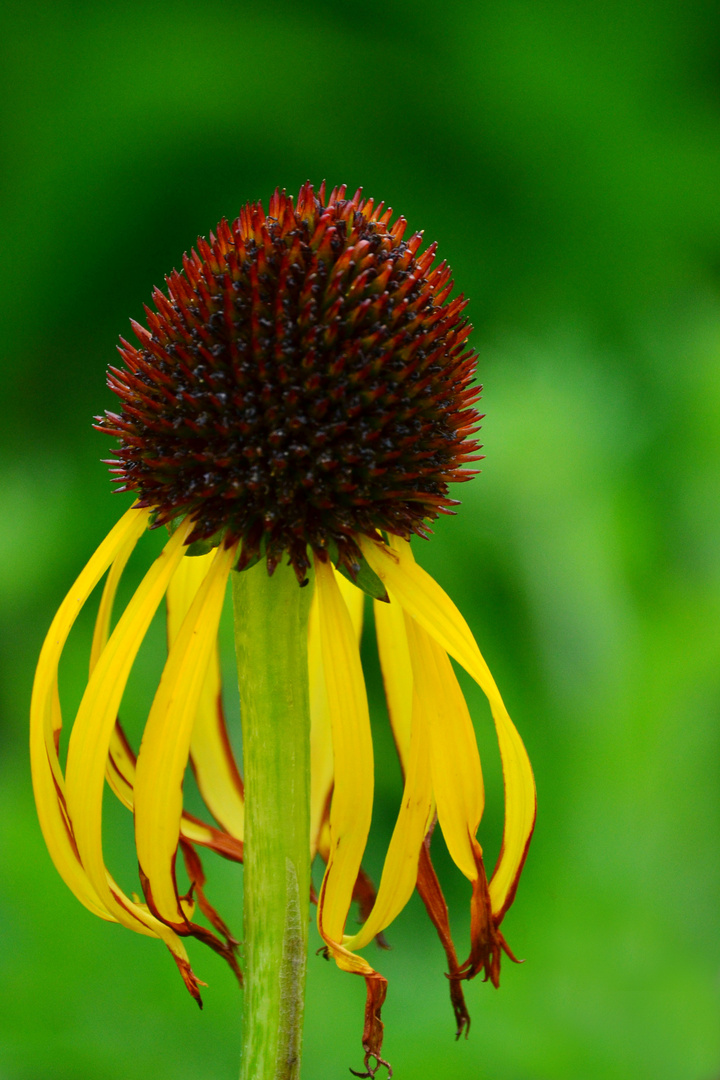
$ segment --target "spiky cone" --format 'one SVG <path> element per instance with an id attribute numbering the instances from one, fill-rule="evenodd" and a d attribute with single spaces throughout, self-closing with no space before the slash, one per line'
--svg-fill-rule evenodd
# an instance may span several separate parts
<path id="1" fill-rule="evenodd" d="M 458 1035 L 470 1025 L 460 982 L 481 972 L 497 986 L 505 942 L 499 925 L 513 900 L 535 820 L 535 788 L 527 755 L 467 624 L 450 600 L 413 559 L 410 536 L 426 537 L 437 514 L 454 512 L 448 484 L 469 479 L 478 458 L 475 366 L 463 296 L 453 298 L 449 267 L 435 262 L 434 244 L 422 252 L 420 233 L 404 240 L 405 222 L 360 195 L 305 185 L 295 200 L 276 190 L 266 216 L 260 204 L 249 204 L 232 224 L 225 221 L 167 278 L 167 295 L 156 289 L 146 328 L 133 323 L 138 347 L 122 340 L 123 367 L 109 369 L 109 383 L 123 405 L 97 422 L 120 441 L 111 463 L 118 489 L 133 492 L 136 501 L 87 566 L 56 618 L 39 663 L 32 714 L 33 774 L 40 818 L 51 854 L 64 878 L 90 910 L 167 941 L 194 996 L 200 996 L 181 939 L 197 935 L 235 963 L 235 941 L 204 895 L 197 843 L 239 860 L 253 802 L 245 797 L 222 717 L 216 641 L 220 607 L 231 568 L 241 576 L 261 560 L 271 577 L 285 559 L 301 585 L 313 582 L 307 634 L 310 779 L 308 861 L 318 853 L 327 864 L 318 900 L 318 924 L 327 952 L 342 969 L 364 976 L 368 994 L 363 1040 L 367 1076 L 383 1065 L 381 1012 L 387 982 L 357 951 L 383 932 L 417 886 L 445 950 Z M 404 790 L 377 897 L 361 867 L 372 811 L 373 756 L 359 644 L 365 592 L 371 594 L 390 719 L 404 774 Z M 503 849 L 488 881 L 477 836 L 485 799 L 474 729 L 449 657 L 465 668 L 489 697 L 506 780 Z M 58 656 L 80 606 L 109 567 L 91 658 L 91 675 L 71 736 L 65 777 L 56 754 L 61 720 L 56 694 Z M 170 651 L 136 763 L 116 719 L 125 683 L 146 628 L 164 594 L 168 597 Z M 131 900 L 107 876 L 102 856 L 101 809 L 104 772 L 113 790 L 133 811 L 145 904 Z M 456 864 L 472 884 L 470 952 L 465 963 L 458 963 L 444 900 L 430 860 L 428 839 L 437 820 Z M 167 524 L 172 537 L 110 634 L 112 600 L 129 554 L 144 529 Z M 181 781 L 189 755 L 215 825 L 198 823 L 182 811 Z M 193 889 L 180 897 L 173 868 L 178 849 L 185 853 Z M 352 898 L 359 899 L 363 927 L 350 936 L 344 931 Z M 193 920 L 193 895 L 211 921 L 212 931 Z"/>

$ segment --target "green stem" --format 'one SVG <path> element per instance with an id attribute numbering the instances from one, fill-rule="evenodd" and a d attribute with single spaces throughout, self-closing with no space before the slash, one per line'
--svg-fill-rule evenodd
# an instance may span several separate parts
<path id="1" fill-rule="evenodd" d="M 244 964 L 245 978 L 241 1080 L 298 1080 L 300 1069 L 309 912 L 310 876 L 309 852 L 310 726 L 307 647 L 307 626 L 312 587 L 300 588 L 292 568 L 280 564 L 271 578 L 263 562 L 246 571 L 232 574 L 237 665 L 241 705 L 246 804 L 244 882 Z"/>

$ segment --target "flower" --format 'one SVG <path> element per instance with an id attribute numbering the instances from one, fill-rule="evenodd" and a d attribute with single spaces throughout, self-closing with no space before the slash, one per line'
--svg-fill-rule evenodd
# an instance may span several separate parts
<path id="1" fill-rule="evenodd" d="M 270 575 L 286 556 L 302 586 L 315 577 L 308 636 L 311 725 L 311 851 L 327 864 L 317 903 L 319 933 L 339 968 L 365 977 L 368 996 L 363 1042 L 368 1075 L 379 1066 L 386 979 L 357 953 L 392 922 L 417 887 L 445 948 L 458 1036 L 470 1025 L 460 983 L 482 972 L 497 986 L 502 951 L 512 957 L 499 926 L 514 897 L 535 821 L 535 788 L 527 754 L 464 618 L 435 581 L 414 561 L 410 535 L 428 536 L 428 523 L 454 506 L 447 485 L 474 475 L 464 467 L 477 459 L 474 365 L 462 296 L 450 300 L 453 283 L 445 262 L 433 268 L 435 245 L 420 254 L 421 235 L 404 240 L 405 221 L 360 196 L 304 185 L 295 201 L 276 190 L 266 216 L 260 204 L 247 205 L 232 225 L 225 221 L 167 279 L 168 295 L 156 290 L 147 328 L 133 323 L 139 349 L 122 340 L 123 368 L 110 368 L 109 381 L 123 408 L 98 420 L 98 427 L 120 439 L 111 463 L 120 490 L 133 491 L 136 500 L 101 544 L 60 606 L 40 654 L 31 707 L 31 757 L 38 815 L 50 854 L 67 885 L 91 912 L 166 942 L 193 997 L 201 997 L 182 939 L 194 935 L 223 955 L 240 979 L 236 939 L 207 899 L 198 846 L 242 862 L 245 794 L 223 717 L 217 633 L 228 576 L 264 559 Z M 359 646 L 365 593 L 372 594 L 377 641 L 392 729 L 404 776 L 404 793 L 376 895 L 361 866 L 373 806 L 373 750 Z M 502 758 L 506 808 L 502 850 L 489 881 L 476 836 L 484 808 L 482 773 L 472 722 L 449 657 L 468 671 L 489 698 Z M 167 601 L 168 655 L 136 759 L 118 719 L 125 686 L 146 631 L 163 598 Z M 58 662 L 77 614 L 106 572 L 91 649 L 89 678 L 73 724 L 63 774 L 59 751 L 62 717 L 58 689 Z M 105 781 L 133 814 L 143 900 L 124 892 L 105 867 L 102 842 L 102 802 Z M 430 837 L 437 820 L 454 863 L 472 884 L 470 952 L 460 965 L 450 933 L 447 909 L 430 858 Z M 127 561 L 144 530 L 167 524 L 171 535 L 112 629 L 113 602 Z M 189 758 L 214 825 L 197 819 L 183 809 L 182 780 Z M 178 850 L 183 856 L 191 889 L 181 896 L 174 871 Z M 361 928 L 348 935 L 345 924 L 353 898 L 360 903 Z M 194 921 L 197 906 L 210 926 Z"/>

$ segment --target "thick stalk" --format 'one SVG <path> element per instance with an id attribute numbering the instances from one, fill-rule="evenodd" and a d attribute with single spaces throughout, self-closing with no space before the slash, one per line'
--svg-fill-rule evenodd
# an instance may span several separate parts
<path id="1" fill-rule="evenodd" d="M 232 574 L 236 651 L 241 705 L 245 786 L 244 936 L 244 993 L 241 1080 L 298 1080 L 300 1069 L 309 912 L 310 876 L 309 854 L 310 726 L 307 645 L 307 629 L 312 587 L 300 588 L 292 568 L 280 564 L 271 578 L 263 562 L 250 569 Z"/>

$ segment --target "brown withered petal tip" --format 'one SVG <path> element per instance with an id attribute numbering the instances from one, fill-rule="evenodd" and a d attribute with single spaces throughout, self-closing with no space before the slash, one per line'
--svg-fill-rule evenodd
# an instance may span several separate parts
<path id="1" fill-rule="evenodd" d="M 222 537 L 227 544 L 242 539 L 240 569 L 264 556 L 270 573 L 286 552 L 301 581 L 309 565 L 308 548 L 323 557 L 327 551 L 354 574 L 361 557 L 355 537 L 383 531 L 404 537 L 427 534 L 427 523 L 457 503 L 448 497 L 448 485 L 475 475 L 466 465 L 477 460 L 478 387 L 471 385 L 477 355 L 466 346 L 469 333 L 464 297 L 450 298 L 453 285 L 446 262 L 435 266 L 435 244 L 420 253 L 421 233 L 404 240 L 405 221 L 358 193 L 347 199 L 344 185 L 326 195 L 324 182 L 316 193 L 308 181 L 295 199 L 276 189 L 265 214 L 261 203 L 247 204 L 233 223 L 223 220 L 166 280 L 168 294 L 154 290 L 155 312 L 146 307 L 147 327 L 132 323 L 140 347 L 121 341 L 124 368 L 109 368 L 108 384 L 121 400 L 121 412 L 107 412 L 97 426 L 121 440 L 113 461 L 114 482 L 156 511 L 156 525 L 190 515 L 195 525 L 189 541 Z"/>

